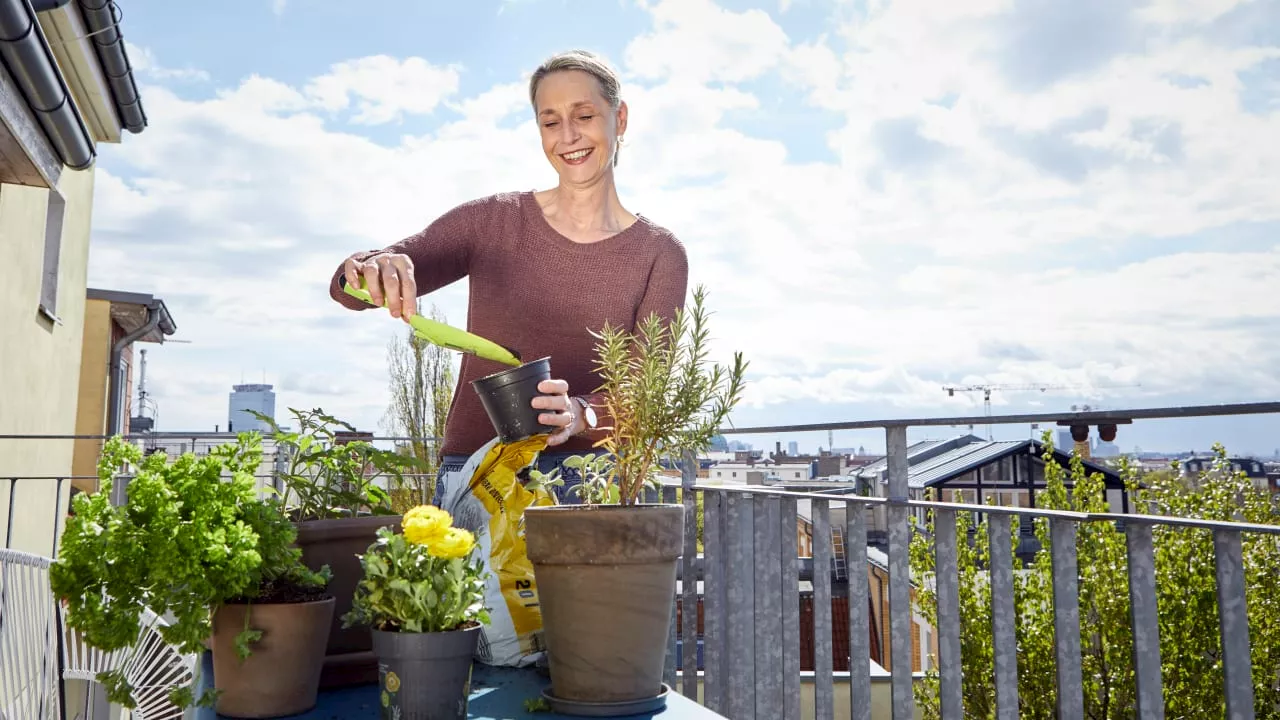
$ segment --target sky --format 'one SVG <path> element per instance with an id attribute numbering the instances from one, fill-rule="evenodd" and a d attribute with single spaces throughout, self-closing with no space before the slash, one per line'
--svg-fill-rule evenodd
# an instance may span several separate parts
<path id="1" fill-rule="evenodd" d="M 296 0 L 230 0 L 220 3 L 126 0 L 121 21 L 151 126 L 100 150 L 89 286 L 153 294 L 166 301 L 184 342 L 149 347 L 147 380 L 162 431 L 224 428 L 232 383 L 274 383 L 279 418 L 291 407 L 322 408 L 364 429 L 379 431 L 386 404 L 386 345 L 405 326 L 384 313 L 350 313 L 327 297 L 328 277 L 349 253 L 395 243 L 459 203 L 496 192 L 550 188 L 557 181 L 541 150 L 527 95 L 527 78 L 541 59 L 578 46 L 602 53 L 619 69 L 631 115 L 616 179 L 623 204 L 675 232 L 690 256 L 690 286 L 706 285 L 717 359 L 741 350 L 750 363 L 747 397 L 731 416 L 734 427 L 983 413 L 980 393 L 944 393 L 945 384 L 1052 385 L 1049 391 L 994 391 L 992 412 L 1064 411 L 1080 403 L 1107 409 L 1280 400 L 1280 0 L 470 0 L 463 2 Z M 1117 443 L 1125 450 L 1227 449 L 1269 455 L 1280 446 L 1280 417 L 1147 422 L 1122 428 Z M 426 297 L 456 326 L 466 325 L 466 280 Z M 762 447 L 794 439 L 808 452 L 828 443 L 822 434 L 741 437 Z M 835 432 L 835 446 L 883 449 L 882 432 Z M 967 427 L 913 431 L 911 438 L 949 436 Z M 1028 426 L 1007 426 L 996 437 L 1027 437 Z"/>

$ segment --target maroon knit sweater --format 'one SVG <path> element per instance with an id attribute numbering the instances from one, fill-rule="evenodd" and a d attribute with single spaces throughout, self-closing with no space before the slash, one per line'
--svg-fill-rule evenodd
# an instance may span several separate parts
<path id="1" fill-rule="evenodd" d="M 599 330 L 606 322 L 633 330 L 637 321 L 653 312 L 666 319 L 685 302 L 688 269 L 685 248 L 671 232 L 643 218 L 616 235 L 594 243 L 576 243 L 551 227 L 532 192 L 498 194 L 467 202 L 445 213 L 422 231 L 387 248 L 359 253 L 359 260 L 384 252 L 402 252 L 413 259 L 419 296 L 469 276 L 468 331 L 515 350 L 526 361 L 550 356 L 552 377 L 568 381 L 570 395 L 591 396 L 602 383 L 595 370 L 595 341 L 588 330 Z M 462 357 L 460 373 L 446 427 L 442 453 L 470 455 L 496 435 L 470 382 L 507 367 L 467 354 Z M 340 265 L 331 280 L 330 295 L 343 306 L 360 311 L 371 307 L 342 292 L 343 270 Z M 582 452 L 601 436 L 597 431 L 573 438 L 554 450 Z M 597 396 L 591 399 L 603 425 L 609 424 Z"/>

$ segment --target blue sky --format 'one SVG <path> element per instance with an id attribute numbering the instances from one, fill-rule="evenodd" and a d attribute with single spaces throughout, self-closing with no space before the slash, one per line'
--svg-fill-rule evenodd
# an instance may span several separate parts
<path id="1" fill-rule="evenodd" d="M 995 393 L 996 411 L 1059 410 L 1084 402 L 1111 408 L 1280 398 L 1280 89 L 1280 0 L 866 0 L 647 0 L 519 0 L 442 3 L 387 0 L 372 6 L 334 0 L 238 0 L 215 4 L 127 0 L 122 27 L 141 81 L 151 128 L 101 152 L 90 285 L 157 294 L 167 301 L 188 343 L 153 348 L 148 365 L 163 430 L 225 426 L 227 391 L 242 378 L 276 383 L 280 406 L 320 407 L 377 430 L 385 404 L 384 355 L 395 321 L 346 312 L 328 300 L 324 281 L 343 256 L 411 234 L 456 203 L 498 191 L 550 187 L 555 177 L 540 153 L 525 94 L 526 75 L 549 53 L 574 46 L 598 50 L 619 66 L 632 116 L 618 181 L 625 205 L 672 229 L 689 248 L 692 281 L 709 286 L 720 356 L 741 348 L 752 363 L 750 395 L 733 419 L 738 426 L 981 413 L 979 396 L 946 397 L 943 383 L 1048 383 L 1072 388 L 1044 393 Z M 1269 455 L 1280 443 L 1280 419 L 1139 423 L 1121 432 L 1122 448 L 1206 449 L 1211 441 Z M 465 323 L 466 281 L 430 296 L 454 324 Z M 881 447 L 877 433 L 837 433 L 836 445 Z M 808 450 L 827 442 L 822 434 L 796 438 Z"/>

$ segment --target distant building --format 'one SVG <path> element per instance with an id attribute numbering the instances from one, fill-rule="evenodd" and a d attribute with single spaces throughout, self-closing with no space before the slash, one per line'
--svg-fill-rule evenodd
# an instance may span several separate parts
<path id="1" fill-rule="evenodd" d="M 1096 443 L 1092 453 L 1093 457 L 1104 458 L 1111 458 L 1120 456 L 1121 452 L 1119 447 L 1116 443 L 1098 440 Z M 1067 446 L 1062 449 L 1067 449 L 1071 446 Z"/>
<path id="2" fill-rule="evenodd" d="M 923 501 L 930 490 L 936 491 L 940 501 L 952 501 L 957 494 L 962 503 L 981 505 L 991 499 L 998 506 L 1035 507 L 1034 494 L 1045 488 L 1044 463 L 1045 446 L 1039 440 L 989 441 L 970 434 L 943 440 L 926 440 L 907 446 L 908 499 Z M 846 477 L 846 484 L 859 494 L 887 498 L 888 486 L 887 458 L 853 471 Z M 1117 470 L 1085 459 L 1083 463 L 1086 472 L 1102 474 L 1110 510 L 1116 513 L 1129 513 L 1128 493 Z M 887 522 L 883 506 L 867 508 L 868 522 L 868 542 L 875 547 L 887 544 Z M 1055 446 L 1054 455 L 1056 462 L 1065 469 L 1070 463 L 1071 453 Z M 924 510 L 915 507 L 911 513 L 922 527 L 925 521 Z"/>
<path id="3" fill-rule="evenodd" d="M 242 384 L 234 386 L 229 398 L 228 431 L 233 432 L 252 431 L 256 430 L 265 434 L 270 432 L 269 426 L 254 416 L 249 411 L 260 413 L 274 419 L 275 415 L 275 394 L 271 384 Z"/>
<path id="4" fill-rule="evenodd" d="M 1254 486 L 1260 489 L 1268 489 L 1275 490 L 1277 486 L 1270 477 L 1265 465 L 1260 461 L 1253 458 L 1243 457 L 1228 457 L 1227 461 L 1230 467 L 1230 471 L 1242 473 L 1249 478 Z M 1212 470 L 1216 459 L 1215 457 L 1192 457 L 1181 461 L 1181 471 L 1184 476 L 1196 476 Z"/>
<path id="5" fill-rule="evenodd" d="M 161 343 L 176 332 L 176 324 L 163 300 L 148 294 L 88 288 L 85 295 L 75 430 L 77 435 L 88 436 L 75 440 L 72 459 L 73 485 L 86 493 L 98 490 L 97 465 L 104 442 L 94 436 L 126 434 L 143 429 L 131 427 L 132 370 L 135 343 Z"/>
<path id="6" fill-rule="evenodd" d="M 798 441 L 790 441 L 788 444 L 788 454 L 792 456 L 798 455 Z"/>
<path id="7" fill-rule="evenodd" d="M 787 464 L 776 464 L 765 461 L 752 463 L 739 462 L 715 464 L 708 469 L 708 478 L 713 484 L 736 485 L 743 484 L 762 485 L 783 482 L 791 482 L 810 479 L 812 471 L 811 465 L 807 463 Z"/>

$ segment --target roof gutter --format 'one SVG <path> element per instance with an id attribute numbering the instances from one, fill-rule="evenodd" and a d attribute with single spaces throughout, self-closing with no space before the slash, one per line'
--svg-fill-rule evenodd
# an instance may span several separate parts
<path id="1" fill-rule="evenodd" d="M 86 169 L 94 163 L 95 151 L 91 137 L 71 98 L 70 94 L 36 19 L 34 10 L 28 0 L 0 0 L 0 59 L 7 68 L 62 162 L 72 169 Z"/>
<path id="2" fill-rule="evenodd" d="M 163 305 L 156 303 L 148 307 L 148 320 L 139 328 L 125 335 L 113 344 L 110 355 L 109 372 L 109 392 L 106 435 L 113 436 L 121 432 L 120 421 L 125 383 L 122 374 L 122 353 L 134 342 L 154 330 L 161 325 L 162 316 L 168 313 L 162 311 Z"/>
<path id="3" fill-rule="evenodd" d="M 125 381 L 122 365 L 123 352 L 133 343 L 158 328 L 164 336 L 176 333 L 176 324 L 163 301 L 157 298 L 153 298 L 147 308 L 148 313 L 147 322 L 134 331 L 127 334 L 114 343 L 111 349 L 109 368 L 109 386 L 107 428 L 106 435 L 111 436 L 121 432 L 120 422 L 123 405 Z"/>
<path id="4" fill-rule="evenodd" d="M 119 25 L 122 16 L 114 0 L 77 0 L 96 52 L 107 79 L 122 125 L 132 133 L 140 133 L 148 124 Z"/>

